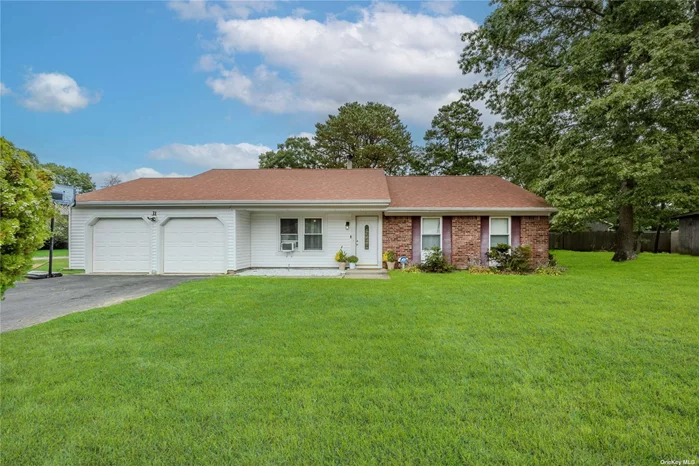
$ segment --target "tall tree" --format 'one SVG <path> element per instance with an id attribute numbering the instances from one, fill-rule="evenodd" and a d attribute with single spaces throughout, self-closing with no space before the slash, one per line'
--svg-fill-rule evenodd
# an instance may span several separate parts
<path id="1" fill-rule="evenodd" d="M 55 212 L 50 193 L 53 183 L 51 173 L 37 166 L 31 156 L 8 141 L 4 137 L 0 137 L 0 296 L 4 295 L 5 290 L 13 286 L 14 282 L 30 269 L 33 263 L 32 258 L 34 253 L 50 235 L 48 221 Z"/>
<path id="2" fill-rule="evenodd" d="M 458 100 L 440 108 L 438 114 L 433 118 L 431 128 L 425 133 L 425 155 L 430 174 L 445 175 L 477 175 L 484 174 L 486 170 L 485 162 L 486 158 L 482 150 L 484 128 L 480 120 L 481 114 L 468 101 Z"/>
<path id="3" fill-rule="evenodd" d="M 95 190 L 96 186 L 88 173 L 80 172 L 76 168 L 59 165 L 54 163 L 46 163 L 41 166 L 53 173 L 56 183 L 75 187 L 79 193 L 83 193 Z"/>
<path id="4" fill-rule="evenodd" d="M 344 168 L 351 157 L 354 168 L 382 168 L 389 174 L 406 174 L 412 166 L 412 138 L 393 108 L 385 105 L 371 102 L 364 104 L 353 102 L 339 107 L 337 115 L 330 115 L 325 122 L 316 124 L 316 133 L 313 141 L 303 137 L 290 137 L 275 150 L 260 155 L 260 168 Z"/>
<path id="5" fill-rule="evenodd" d="M 330 115 L 325 123 L 316 123 L 315 149 L 318 153 L 324 168 L 340 168 L 345 166 L 348 158 L 352 158 L 354 168 L 382 168 L 389 174 L 403 174 L 409 170 L 412 144 L 411 136 L 406 127 L 401 121 L 396 111 L 392 107 L 372 102 L 364 104 L 353 102 L 340 107 L 337 115 Z"/>
<path id="6" fill-rule="evenodd" d="M 319 158 L 319 154 L 315 149 L 311 140 L 305 137 L 290 137 L 284 143 L 278 144 L 276 151 L 269 151 L 260 155 L 259 164 L 259 168 L 323 168 L 323 163 Z"/>
<path id="7" fill-rule="evenodd" d="M 617 1 L 587 0 L 498 0 L 496 9 L 478 30 L 462 35 L 466 44 L 460 63 L 463 73 L 479 73 L 486 78 L 463 92 L 468 100 L 485 99 L 490 109 L 504 120 L 494 128 L 495 138 L 490 148 L 501 170 L 544 196 L 560 209 L 554 221 L 571 227 L 616 212 L 618 241 L 613 260 L 622 261 L 635 258 L 635 229 L 637 213 L 650 206 L 688 207 L 699 202 L 699 8 L 697 0 Z"/>

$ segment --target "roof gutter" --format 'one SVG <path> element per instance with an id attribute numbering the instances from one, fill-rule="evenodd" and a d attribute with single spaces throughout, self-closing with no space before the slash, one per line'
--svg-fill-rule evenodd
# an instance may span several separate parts
<path id="1" fill-rule="evenodd" d="M 281 206 L 287 207 L 292 206 L 365 206 L 387 207 L 390 202 L 390 199 L 370 199 L 366 200 L 196 200 L 140 201 L 76 201 L 76 207 L 150 207 L 155 206 L 162 207 L 171 206 L 175 207 L 182 206 L 200 207 L 215 206 L 226 206 L 237 207 L 250 206 L 261 207 L 266 206 L 270 207 Z"/>
<path id="2" fill-rule="evenodd" d="M 388 207 L 385 214 L 412 213 L 445 212 L 464 213 L 476 213 L 501 212 L 526 213 L 534 213 L 549 214 L 557 212 L 559 209 L 552 207 Z"/>

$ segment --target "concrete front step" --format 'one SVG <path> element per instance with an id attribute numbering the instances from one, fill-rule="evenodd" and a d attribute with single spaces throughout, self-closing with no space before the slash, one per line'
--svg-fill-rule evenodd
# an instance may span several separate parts
<path id="1" fill-rule="evenodd" d="M 353 279 L 381 279 L 386 280 L 390 279 L 390 277 L 385 269 L 355 269 L 353 270 L 346 270 L 344 278 Z"/>

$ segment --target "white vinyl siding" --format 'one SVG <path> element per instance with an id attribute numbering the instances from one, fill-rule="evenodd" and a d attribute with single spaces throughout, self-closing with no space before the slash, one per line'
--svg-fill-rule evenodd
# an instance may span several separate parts
<path id="1" fill-rule="evenodd" d="M 247 211 L 237 210 L 236 215 L 235 227 L 236 231 L 235 248 L 235 265 L 230 267 L 230 269 L 239 270 L 248 268 L 251 266 L 250 223 L 250 212 Z"/>
<path id="2" fill-rule="evenodd" d="M 341 247 L 349 254 L 354 254 L 354 225 L 352 213 L 316 211 L 317 212 L 301 212 L 290 214 L 282 214 L 278 212 L 251 212 L 251 233 L 250 237 L 251 267 L 337 267 L 334 258 L 335 253 Z M 280 251 L 280 218 L 299 218 L 299 228 L 304 229 L 304 219 L 314 219 L 322 218 L 323 250 L 303 250 L 303 244 L 299 244 L 299 249 L 289 253 Z M 346 222 L 351 222 L 351 227 L 348 231 L 345 227 Z M 304 242 L 301 237 L 300 243 Z"/>
<path id="3" fill-rule="evenodd" d="M 86 240 L 85 235 L 86 231 L 85 224 L 90 215 L 87 210 L 71 208 L 69 215 L 69 267 L 72 269 L 85 269 L 85 248 Z"/>
<path id="4" fill-rule="evenodd" d="M 104 207 L 83 207 L 79 206 L 71 208 L 70 215 L 69 262 L 71 268 L 84 269 L 88 272 L 92 272 L 93 240 L 93 230 L 99 219 L 113 219 L 122 218 L 141 219 L 150 229 L 150 267 L 148 272 L 163 273 L 163 222 L 168 218 L 218 218 L 223 224 L 226 241 L 226 270 L 234 270 L 236 253 L 235 210 L 227 208 L 216 208 L 184 207 L 180 208 L 170 207 L 142 207 L 126 208 Z M 157 211 L 156 222 L 145 221 L 146 217 L 152 216 L 153 211 Z"/>
<path id="5" fill-rule="evenodd" d="M 510 217 L 490 217 L 490 248 L 494 247 L 500 244 L 511 244 L 510 221 Z"/>
<path id="6" fill-rule="evenodd" d="M 70 222 L 70 267 L 92 272 L 92 237 L 94 225 L 100 218 L 122 218 L 141 219 L 150 232 L 150 265 L 148 273 L 164 274 L 164 256 L 166 219 L 191 218 L 216 218 L 223 224 L 226 244 L 225 250 L 227 270 L 238 270 L 255 267 L 337 267 L 334 258 L 335 252 L 342 247 L 349 254 L 356 254 L 355 221 L 356 216 L 377 216 L 376 212 L 343 212 L 322 210 L 296 211 L 246 211 L 223 207 L 140 207 L 126 208 L 104 207 L 83 207 L 79 205 L 71 209 Z M 280 251 L 280 218 L 299 218 L 299 249 L 289 254 Z M 304 219 L 321 219 L 322 250 L 303 250 L 305 226 Z M 379 224 L 377 245 L 381 245 L 381 215 L 378 215 Z M 152 216 L 154 209 L 157 213 L 155 222 L 146 221 L 146 217 Z"/>

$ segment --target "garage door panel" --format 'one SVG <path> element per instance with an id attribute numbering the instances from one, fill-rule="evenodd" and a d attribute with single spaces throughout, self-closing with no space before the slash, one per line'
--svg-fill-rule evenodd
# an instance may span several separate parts
<path id="1" fill-rule="evenodd" d="M 224 226 L 217 218 L 184 218 L 180 219 L 173 219 L 164 225 L 164 273 L 225 273 L 227 269 L 225 259 L 226 236 Z"/>
<path id="2" fill-rule="evenodd" d="M 93 272 L 110 273 L 148 273 L 150 269 L 151 247 L 149 226 L 143 219 L 101 219 L 93 226 Z"/>

